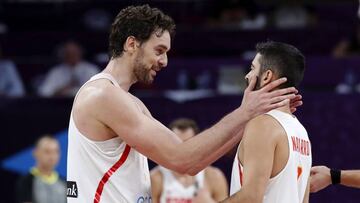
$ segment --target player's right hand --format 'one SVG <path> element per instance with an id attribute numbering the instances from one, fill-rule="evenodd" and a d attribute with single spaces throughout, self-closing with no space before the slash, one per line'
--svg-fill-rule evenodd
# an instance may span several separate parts
<path id="1" fill-rule="evenodd" d="M 258 90 L 254 90 L 257 78 L 258 77 L 253 77 L 250 79 L 249 86 L 245 89 L 241 107 L 246 113 L 249 119 L 251 119 L 257 116 L 265 113 L 269 111 L 289 104 L 291 100 L 295 98 L 298 91 L 293 87 L 273 90 L 288 80 L 285 78 L 281 78 L 274 81 L 270 83 Z"/>

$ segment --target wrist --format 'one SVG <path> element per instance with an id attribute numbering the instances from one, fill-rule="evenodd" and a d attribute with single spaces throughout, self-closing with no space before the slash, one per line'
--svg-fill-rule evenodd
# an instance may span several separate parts
<path id="1" fill-rule="evenodd" d="M 246 122 L 250 121 L 252 119 L 251 117 L 251 113 L 243 107 L 241 106 L 236 110 L 238 114 L 238 115 L 242 117 Z"/>
<path id="2" fill-rule="evenodd" d="M 334 185 L 341 183 L 341 170 L 334 169 L 330 169 L 331 183 Z"/>

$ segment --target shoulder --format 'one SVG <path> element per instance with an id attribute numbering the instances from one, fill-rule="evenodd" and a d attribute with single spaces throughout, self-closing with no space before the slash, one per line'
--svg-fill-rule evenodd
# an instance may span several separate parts
<path id="1" fill-rule="evenodd" d="M 204 173 L 206 181 L 213 183 L 219 183 L 217 182 L 225 178 L 225 176 L 223 172 L 218 168 L 211 166 L 207 167 L 204 171 Z"/>
<path id="2" fill-rule="evenodd" d="M 130 93 L 129 92 L 129 96 L 134 100 L 139 103 L 139 104 L 144 105 L 143 103 L 139 98 L 135 96 Z"/>
<path id="3" fill-rule="evenodd" d="M 150 112 L 145 105 L 140 99 L 133 95 L 129 93 L 130 96 L 134 101 L 135 102 L 139 105 L 143 112 L 144 113 L 148 116 L 152 117 L 151 113 Z"/>
<path id="4" fill-rule="evenodd" d="M 153 192 L 160 192 L 161 189 L 163 184 L 163 175 L 161 171 L 159 166 L 156 167 L 150 171 L 151 183 Z"/>
<path id="5" fill-rule="evenodd" d="M 275 139 L 280 135 L 281 135 L 285 132 L 284 131 L 279 123 L 276 119 L 269 115 L 265 114 L 258 116 L 248 122 L 245 128 L 244 136 L 244 140 L 251 139 L 267 138 L 268 140 Z"/>
<path id="6" fill-rule="evenodd" d="M 131 108 L 133 105 L 133 103 L 128 95 L 126 91 L 121 88 L 113 86 L 110 81 L 106 80 L 96 80 L 85 85 L 80 91 L 78 95 L 74 104 L 74 108 L 80 110 L 86 109 L 87 112 L 92 113 L 96 117 L 103 114 L 108 116 L 113 114 L 113 112 L 118 111 L 122 111 Z"/>
<path id="7" fill-rule="evenodd" d="M 204 171 L 205 175 L 208 177 L 214 176 L 215 177 L 223 176 L 224 175 L 222 171 L 218 168 L 216 167 L 211 166 L 207 167 Z"/>
<path id="8" fill-rule="evenodd" d="M 97 80 L 89 83 L 85 85 L 79 94 L 79 96 L 82 99 L 97 103 L 107 103 L 115 101 L 118 102 L 119 98 L 122 101 L 126 100 L 126 98 L 129 99 L 127 92 L 121 88 L 114 86 L 110 81 L 106 80 Z"/>

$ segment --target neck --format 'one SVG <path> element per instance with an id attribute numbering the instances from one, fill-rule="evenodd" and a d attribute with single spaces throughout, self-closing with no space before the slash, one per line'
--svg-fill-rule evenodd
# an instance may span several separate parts
<path id="1" fill-rule="evenodd" d="M 38 165 L 36 167 L 42 175 L 50 176 L 53 171 L 52 169 Z"/>
<path id="2" fill-rule="evenodd" d="M 291 114 L 292 115 L 290 108 L 290 107 L 291 106 L 287 105 L 282 107 L 280 107 L 276 109 L 285 113 Z"/>
<path id="3" fill-rule="evenodd" d="M 133 69 L 131 67 L 133 66 L 128 59 L 124 58 L 126 57 L 124 56 L 116 58 L 110 60 L 106 67 L 102 72 L 107 73 L 113 76 L 120 86 L 123 89 L 128 92 L 132 84 L 136 83 L 136 81 L 135 77 L 133 73 Z"/>
<path id="4" fill-rule="evenodd" d="M 185 174 L 181 174 L 174 171 L 172 171 L 173 175 L 177 178 L 179 178 L 184 177 L 182 178 L 192 177 L 192 176 Z"/>

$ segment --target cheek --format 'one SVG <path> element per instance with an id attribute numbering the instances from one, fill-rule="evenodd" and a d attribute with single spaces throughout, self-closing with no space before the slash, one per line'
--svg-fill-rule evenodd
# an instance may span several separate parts
<path id="1" fill-rule="evenodd" d="M 246 76 L 247 79 L 250 79 L 255 76 L 254 73 L 254 71 L 250 71 Z"/>

